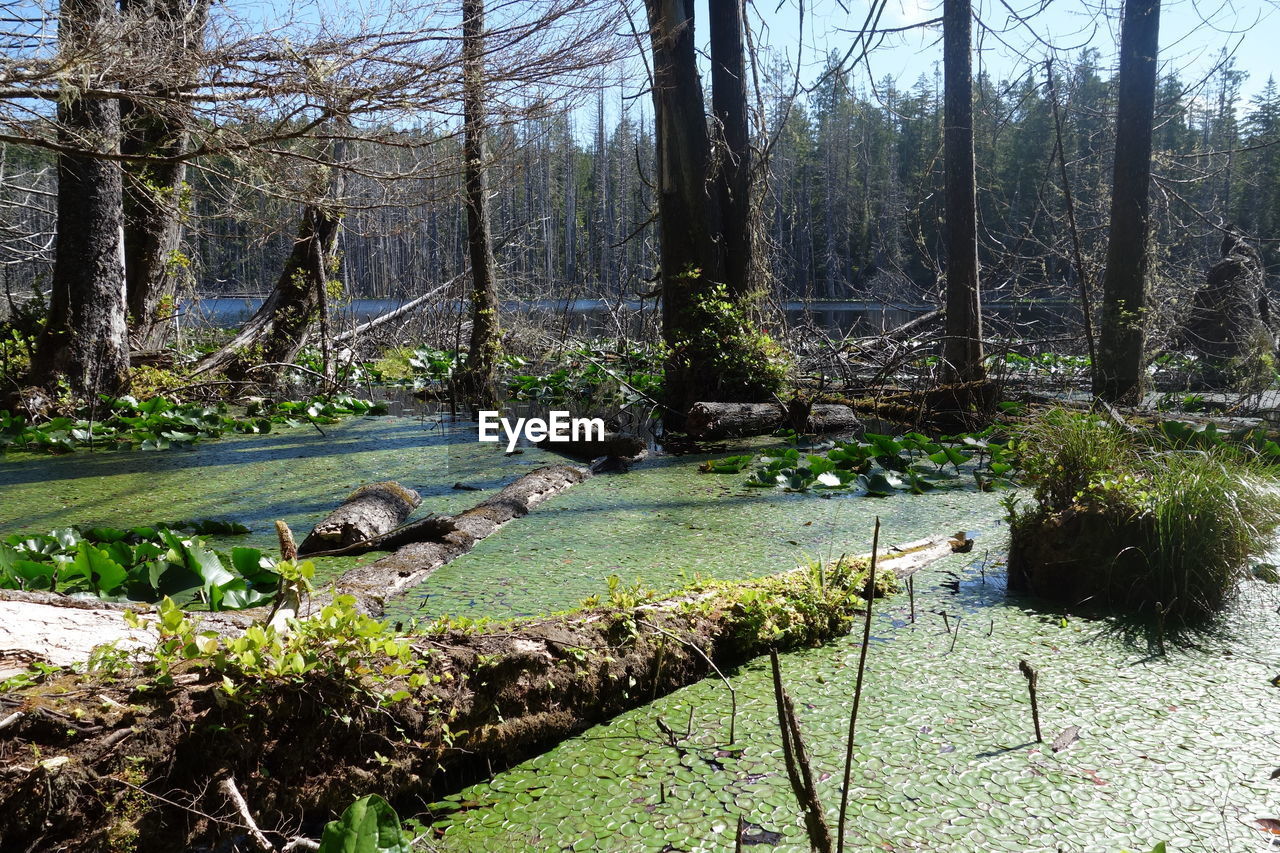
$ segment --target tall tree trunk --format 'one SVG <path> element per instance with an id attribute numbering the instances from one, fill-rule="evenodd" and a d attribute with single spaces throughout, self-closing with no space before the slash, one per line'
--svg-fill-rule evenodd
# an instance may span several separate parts
<path id="1" fill-rule="evenodd" d="M 459 381 L 464 396 L 477 407 L 496 405 L 496 366 L 501 350 L 498 300 L 487 197 L 487 166 L 486 121 L 484 98 L 484 0 L 463 0 L 464 128 L 463 145 L 468 244 L 472 273 L 471 319 L 472 323 L 469 351 Z"/>
<path id="2" fill-rule="evenodd" d="M 1114 172 L 1109 234 L 1098 357 L 1093 393 L 1107 402 L 1135 404 L 1142 398 L 1144 371 L 1146 277 L 1149 266 L 1148 242 L 1150 210 L 1149 193 L 1159 28 L 1160 0 L 1126 0 L 1121 33 Z"/>
<path id="3" fill-rule="evenodd" d="M 747 107 L 744 39 L 743 0 L 714 0 L 709 5 L 712 94 L 712 107 L 723 145 L 718 186 L 719 204 L 723 230 L 724 278 L 731 296 L 738 300 L 747 299 L 752 289 L 753 243 L 752 239 L 750 186 L 751 154 Z"/>
<path id="4" fill-rule="evenodd" d="M 980 289 L 976 229 L 976 192 L 972 108 L 971 48 L 971 0 L 943 0 L 945 103 L 944 147 L 945 151 L 946 261 L 946 319 L 941 378 L 944 383 L 984 380 Z"/>
<path id="5" fill-rule="evenodd" d="M 124 199 L 124 246 L 127 304 L 134 345 L 145 351 L 161 348 L 167 335 L 177 283 L 177 254 L 181 238 L 181 215 L 186 167 L 184 161 L 166 160 L 182 153 L 186 148 L 190 111 L 174 103 L 164 113 L 127 99 L 122 102 L 122 154 L 159 158 L 151 162 L 126 163 Z M 207 17 L 209 0 L 122 0 L 122 12 L 134 21 L 133 26 L 150 42 L 138 48 L 146 51 L 150 44 L 158 44 L 164 59 L 176 67 L 190 67 L 193 54 L 200 48 Z"/>
<path id="6" fill-rule="evenodd" d="M 116 98 L 83 97 L 69 87 L 58 105 L 59 143 L 79 150 L 58 155 L 57 227 L 49 322 L 38 344 L 31 380 L 39 384 L 49 384 L 63 376 L 76 396 L 90 397 L 99 392 L 113 393 L 123 384 L 129 362 L 125 307 L 125 290 L 122 227 L 122 171 L 118 162 L 94 155 L 119 153 L 120 107 Z M 63 0 L 60 11 L 59 41 L 64 54 L 74 59 L 103 20 L 116 14 L 110 0 Z"/>

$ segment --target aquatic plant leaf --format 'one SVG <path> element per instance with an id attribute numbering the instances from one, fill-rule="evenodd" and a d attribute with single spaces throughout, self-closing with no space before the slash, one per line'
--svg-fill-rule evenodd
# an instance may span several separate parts
<path id="1" fill-rule="evenodd" d="M 371 794 L 357 800 L 347 808 L 339 819 L 328 823 L 325 828 L 320 845 L 320 853 L 410 853 L 410 846 L 402 831 L 397 814 L 385 800 L 376 794 Z"/>

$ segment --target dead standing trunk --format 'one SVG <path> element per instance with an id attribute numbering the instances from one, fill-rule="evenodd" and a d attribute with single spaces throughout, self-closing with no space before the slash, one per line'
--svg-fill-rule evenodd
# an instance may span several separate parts
<path id="1" fill-rule="evenodd" d="M 122 230 L 122 171 L 119 162 L 94 155 L 117 154 L 120 142 L 120 105 L 115 98 L 81 97 L 70 85 L 58 105 L 59 143 L 85 152 L 58 154 L 57 228 L 49 322 L 39 342 L 31 378 L 35 384 L 50 384 L 63 376 L 76 396 L 93 398 L 98 392 L 115 392 L 124 381 L 129 362 L 125 309 L 125 287 Z M 103 0 L 64 0 L 60 10 L 59 39 L 65 53 L 74 58 L 103 21 L 115 15 L 114 5 Z"/>
<path id="2" fill-rule="evenodd" d="M 753 243 L 752 239 L 750 186 L 751 154 L 747 111 L 745 54 L 743 40 L 743 0 L 720 0 L 709 4 L 712 92 L 712 106 L 722 147 L 720 153 L 718 191 L 723 233 L 724 275 L 729 294 L 736 300 L 749 300 L 752 286 Z"/>
<path id="3" fill-rule="evenodd" d="M 301 348 L 311 327 L 320 316 L 326 304 L 325 294 L 336 264 L 335 247 L 341 231 L 341 217 L 334 200 L 341 196 L 344 182 L 341 164 L 345 158 L 345 144 L 332 144 L 324 156 L 329 164 L 319 175 L 328 185 L 328 199 L 306 204 L 297 236 L 276 285 L 263 303 L 232 340 L 200 361 L 192 371 L 192 375 L 220 371 L 233 381 L 262 380 L 278 374 L 280 367 L 255 372 L 256 365 L 278 365 L 291 363 Z"/>
<path id="4" fill-rule="evenodd" d="M 199 362 L 192 375 L 221 370 L 232 380 L 265 379 L 265 370 L 253 375 L 255 365 L 276 365 L 290 363 L 302 346 L 307 333 L 319 315 L 322 304 L 322 290 L 327 285 L 329 263 L 340 228 L 340 218 L 334 210 L 309 203 L 305 208 L 298 235 L 282 272 L 272 292 L 231 342 Z"/>
<path id="5" fill-rule="evenodd" d="M 976 191 L 973 134 L 971 60 L 971 0 L 945 0 L 943 8 L 945 98 L 944 113 L 946 240 L 947 249 L 945 333 L 941 374 L 944 384 L 984 380 L 980 289 L 976 229 Z"/>
<path id="6" fill-rule="evenodd" d="M 1107 402 L 1133 404 L 1140 401 L 1143 389 L 1144 367 L 1146 279 L 1149 267 L 1148 241 L 1150 213 L 1149 193 L 1160 9 L 1160 0 L 1126 0 L 1121 35 L 1113 188 L 1098 358 L 1093 393 Z"/>
<path id="7" fill-rule="evenodd" d="M 497 405 L 496 367 L 501 351 L 501 333 L 498 314 L 498 301 L 487 194 L 487 153 L 484 78 L 484 0 L 463 0 L 463 67 L 464 135 L 463 146 L 467 220 L 467 235 L 473 282 L 471 302 L 471 338 L 467 357 L 459 377 L 459 386 L 464 397 L 477 407 Z"/>

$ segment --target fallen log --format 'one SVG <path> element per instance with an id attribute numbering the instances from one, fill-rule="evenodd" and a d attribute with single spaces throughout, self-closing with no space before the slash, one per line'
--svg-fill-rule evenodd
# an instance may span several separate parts
<path id="1" fill-rule="evenodd" d="M 362 543 L 394 529 L 403 523 L 423 501 L 418 494 L 394 481 L 386 481 L 362 486 L 350 494 L 341 505 L 315 526 L 298 548 L 298 554 L 304 556 L 321 551 L 330 551 Z"/>
<path id="2" fill-rule="evenodd" d="M 610 432 L 601 440 L 584 439 L 564 441 L 553 441 L 545 439 L 536 443 L 538 447 L 589 463 L 592 473 L 601 473 L 607 471 L 623 471 L 647 457 L 647 444 L 641 437 Z"/>
<path id="3" fill-rule="evenodd" d="M 213 846 L 244 828 L 216 817 L 223 802 L 215 780 L 235 777 L 260 826 L 323 822 L 368 790 L 428 803 L 602 721 L 767 651 L 815 645 L 848 633 L 863 603 L 850 593 L 866 584 L 867 557 L 843 561 L 820 575 L 808 567 L 744 582 L 704 581 L 668 597 L 636 594 L 640 600 L 621 605 L 588 600 L 580 611 L 488 626 L 443 621 L 407 637 L 411 656 L 363 656 L 356 665 L 335 662 L 297 678 L 255 678 L 196 659 L 174 675 L 172 688 L 136 690 L 137 680 L 70 676 L 57 682 L 58 717 L 45 713 L 50 698 L 38 686 L 14 692 L 0 765 L 0 837 L 16 848 L 104 849 L 124 821 L 140 830 L 131 838 L 138 853 Z M 944 536 L 888 551 L 878 565 L 909 572 L 950 551 Z M 320 638 L 319 654 L 337 655 L 348 643 Z M 412 672 L 369 682 L 370 675 L 397 667 Z M 137 798 L 136 790 L 166 792 L 164 797 Z M 113 748 L 127 736 L 128 750 Z M 225 698 L 228 683 L 237 698 Z"/>
<path id="4" fill-rule="evenodd" d="M 380 615 L 385 601 L 421 582 L 434 570 L 471 549 L 474 544 L 550 497 L 591 476 L 588 471 L 568 465 L 543 468 L 528 473 L 478 505 L 455 517 L 432 516 L 400 527 L 365 542 L 326 552 L 313 552 L 309 557 L 342 556 L 393 548 L 400 549 L 371 564 L 350 570 L 336 582 L 338 593 L 355 596 L 359 610 Z M 149 638 L 147 629 L 140 632 L 124 624 L 124 610 L 147 614 L 154 609 L 145 603 L 125 604 L 57 594 L 0 589 L 0 669 L 21 671 L 33 658 L 62 666 L 87 660 L 96 646 L 118 642 L 130 648 Z M 199 614 L 205 630 L 232 636 L 268 619 L 269 607 L 257 607 L 244 610 Z M 332 600 L 327 593 L 318 593 L 305 602 L 296 615 L 303 619 L 318 612 Z"/>
<path id="5" fill-rule="evenodd" d="M 525 475 L 474 507 L 448 520 L 451 528 L 431 540 L 406 543 L 394 552 L 368 565 L 353 568 L 335 582 L 339 594 L 353 595 L 367 613 L 380 614 L 385 601 L 401 594 L 424 580 L 438 568 L 472 549 L 477 542 L 485 538 L 513 519 L 523 516 L 540 503 L 590 477 L 590 472 L 574 466 L 562 465 L 538 469 Z"/>
<path id="6" fill-rule="evenodd" d="M 790 415 L 784 407 L 777 403 L 733 403 L 699 402 L 691 408 L 685 423 L 686 432 L 690 438 L 701 441 L 766 434 L 785 426 L 790 426 Z M 861 429 L 861 424 L 853 410 L 844 404 L 812 404 L 805 431 L 815 433 L 840 432 L 856 432 Z"/>

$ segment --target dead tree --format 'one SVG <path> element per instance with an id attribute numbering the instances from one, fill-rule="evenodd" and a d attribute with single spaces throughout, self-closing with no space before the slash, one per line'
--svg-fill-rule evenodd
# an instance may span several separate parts
<path id="1" fill-rule="evenodd" d="M 487 193 L 487 161 L 484 52 L 484 0 L 463 0 L 463 76 L 464 135 L 463 148 L 468 247 L 473 281 L 471 297 L 471 333 L 469 350 L 458 381 L 463 396 L 477 407 L 496 405 L 496 365 L 501 352 L 501 334 L 498 313 L 498 300 Z"/>
<path id="2" fill-rule="evenodd" d="M 1160 0 L 1126 0 L 1121 33 L 1113 187 L 1098 358 L 1093 393 L 1109 403 L 1139 403 L 1143 390 L 1144 368 L 1146 278 L 1149 270 L 1150 178 L 1159 28 Z"/>
<path id="3" fill-rule="evenodd" d="M 1200 356 L 1200 380 L 1208 389 L 1250 391 L 1266 387 L 1272 379 L 1271 361 L 1275 348 L 1275 338 L 1269 325 L 1270 315 L 1261 257 L 1242 235 L 1229 231 L 1222 241 L 1222 258 L 1209 270 L 1206 285 L 1197 292 L 1182 332 L 1184 342 Z"/>
<path id="4" fill-rule="evenodd" d="M 256 312 L 232 340 L 200 361 L 192 371 L 193 375 L 219 371 L 234 381 L 269 379 L 268 371 L 278 376 L 282 365 L 290 364 L 303 345 L 311 328 L 325 307 L 327 287 L 336 265 L 334 250 L 341 228 L 341 216 L 333 201 L 341 194 L 344 174 L 341 167 L 343 143 L 334 143 L 326 156 L 331 165 L 317 170 L 317 178 L 328 181 L 329 196 L 305 205 L 298 233 L 274 288 Z M 263 372 L 254 373 L 261 365 Z"/>

